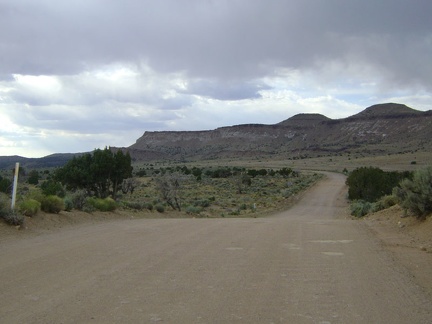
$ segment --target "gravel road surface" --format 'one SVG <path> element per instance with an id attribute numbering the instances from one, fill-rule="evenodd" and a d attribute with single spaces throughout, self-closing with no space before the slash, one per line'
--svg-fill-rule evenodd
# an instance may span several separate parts
<path id="1" fill-rule="evenodd" d="M 42 235 L 6 240 L 0 244 L 0 323 L 321 323 L 432 323 L 432 297 L 414 282 L 410 274 L 385 251 L 371 232 L 361 222 L 345 219 L 344 176 L 329 173 L 327 178 L 314 187 L 290 210 L 265 218 L 229 219 L 159 219 L 119 220 L 95 224 L 84 224 Z"/>

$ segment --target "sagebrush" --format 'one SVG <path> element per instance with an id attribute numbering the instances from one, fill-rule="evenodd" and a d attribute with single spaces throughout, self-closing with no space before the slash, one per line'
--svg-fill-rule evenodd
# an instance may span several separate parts
<path id="1" fill-rule="evenodd" d="M 41 203 L 38 201 L 34 199 L 29 199 L 22 201 L 19 205 L 19 210 L 23 215 L 31 217 L 35 216 L 41 208 Z"/>
<path id="2" fill-rule="evenodd" d="M 412 180 L 408 179 L 403 180 L 400 184 L 400 187 L 396 187 L 394 190 L 394 194 L 398 197 L 400 205 L 406 210 L 410 211 L 414 215 L 418 217 L 422 217 L 432 213 L 432 166 L 430 166 L 425 169 L 415 171 Z"/>
<path id="3" fill-rule="evenodd" d="M 0 193 L 0 218 L 2 218 L 7 224 L 17 226 L 17 225 L 21 225 L 24 223 L 24 219 L 23 215 L 11 209 L 9 197 L 6 194 Z"/>
<path id="4" fill-rule="evenodd" d="M 107 198 L 101 199 L 103 198 L 89 197 L 91 198 L 87 198 L 86 203 L 90 205 L 96 209 L 103 212 L 114 211 L 117 207 L 117 205 L 115 201 L 111 198 Z"/>
<path id="5" fill-rule="evenodd" d="M 61 211 L 65 209 L 64 200 L 61 198 L 55 195 L 50 195 L 43 198 L 41 204 L 41 209 L 46 212 L 49 213 L 54 213 L 58 214 Z"/>

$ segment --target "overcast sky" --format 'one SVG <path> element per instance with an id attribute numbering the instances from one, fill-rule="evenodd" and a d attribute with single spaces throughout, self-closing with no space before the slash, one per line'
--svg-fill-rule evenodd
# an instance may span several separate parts
<path id="1" fill-rule="evenodd" d="M 39 157 L 54 153 L 91 151 L 106 146 L 129 146 L 146 131 L 179 130 L 204 130 L 237 124 L 254 123 L 274 124 L 300 113 L 320 113 L 332 118 L 348 117 L 371 105 L 386 102 L 399 102 L 419 110 L 432 110 L 432 0 L 125 0 L 0 0 L 0 155 L 19 155 L 29 157 Z"/>

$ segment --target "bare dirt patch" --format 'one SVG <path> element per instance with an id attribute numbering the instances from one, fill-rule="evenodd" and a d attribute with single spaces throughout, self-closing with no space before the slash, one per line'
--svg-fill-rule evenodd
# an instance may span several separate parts
<path id="1" fill-rule="evenodd" d="M 26 217 L 23 226 L 10 226 L 0 220 L 0 242 L 11 238 L 45 234 L 56 231 L 75 226 L 86 226 L 98 223 L 120 220 L 125 220 L 139 218 L 180 218 L 176 213 L 166 212 L 162 214 L 155 212 L 150 212 L 142 211 L 138 212 L 123 210 L 117 210 L 113 212 L 100 212 L 98 211 L 91 213 L 74 210 L 70 212 L 63 211 L 58 214 L 47 213 L 40 211 L 33 217 Z"/>
<path id="2" fill-rule="evenodd" d="M 430 293 L 432 292 L 432 217 L 418 219 L 414 217 L 406 217 L 403 209 L 397 205 L 385 210 L 370 215 L 362 219 L 362 220 L 381 241 L 384 246 L 392 252 L 393 256 L 407 268 L 412 275 L 415 281 L 421 286 L 427 288 Z"/>

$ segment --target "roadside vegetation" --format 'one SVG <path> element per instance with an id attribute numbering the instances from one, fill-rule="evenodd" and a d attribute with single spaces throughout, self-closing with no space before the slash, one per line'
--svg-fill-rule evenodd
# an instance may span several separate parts
<path id="1" fill-rule="evenodd" d="M 248 169 L 236 167 L 190 168 L 184 166 L 175 168 L 147 169 L 146 174 L 139 178 L 140 186 L 127 200 L 127 207 L 132 208 L 141 208 L 161 210 L 173 210 L 197 217 L 245 217 L 256 216 L 256 212 L 265 212 L 283 207 L 288 200 L 320 179 L 321 175 L 313 173 L 303 174 L 288 168 L 284 168 L 276 170 L 270 169 Z"/>
<path id="2" fill-rule="evenodd" d="M 130 156 L 120 151 L 112 152 L 108 148 L 71 159 L 64 167 L 50 170 L 20 170 L 20 180 L 16 207 L 13 212 L 10 208 L 11 182 L 7 182 L 7 174 L 0 181 L 6 183 L 4 192 L 0 197 L 0 217 L 11 225 L 21 225 L 26 217 L 36 217 L 40 211 L 56 214 L 64 211 L 69 212 L 75 210 L 91 213 L 98 211 L 111 212 L 117 209 L 145 217 L 166 217 L 160 214 L 168 213 L 170 217 L 252 217 L 288 206 L 292 198 L 319 180 L 323 176 L 315 173 L 301 173 L 286 167 L 275 169 L 262 169 L 216 166 L 201 167 L 180 165 L 173 167 L 155 167 L 151 165 L 133 172 Z"/>
<path id="3" fill-rule="evenodd" d="M 394 205 L 399 204 L 405 211 L 405 215 L 411 215 L 418 218 L 426 217 L 432 213 L 432 165 L 424 169 L 420 169 L 413 172 L 386 172 L 378 168 L 368 167 L 358 168 L 351 172 L 347 178 L 348 192 L 348 197 L 351 201 L 351 215 L 358 217 L 362 217 L 370 213 L 389 208 Z"/>

